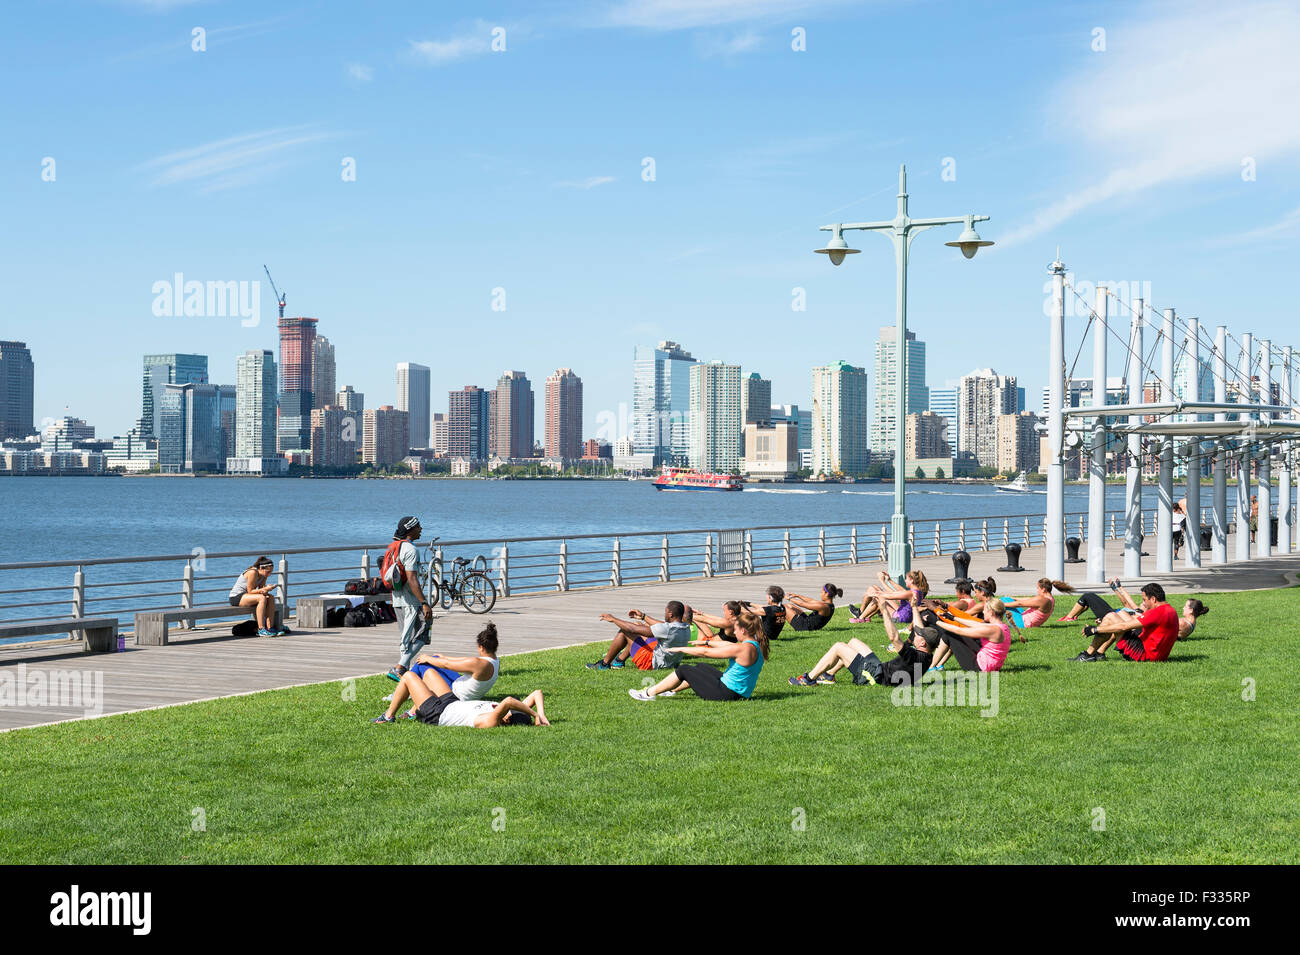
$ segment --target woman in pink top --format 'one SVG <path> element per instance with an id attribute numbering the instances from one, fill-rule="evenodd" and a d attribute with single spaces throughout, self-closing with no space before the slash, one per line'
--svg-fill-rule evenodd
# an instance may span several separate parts
<path id="1" fill-rule="evenodd" d="M 933 659 L 932 667 L 940 667 L 951 655 L 964 670 L 988 672 L 1000 670 L 1005 662 L 1010 642 L 1010 630 L 1004 619 L 1006 610 L 1001 600 L 994 598 L 985 602 L 983 606 L 984 623 L 968 623 L 939 614 L 936 623 L 945 631 Z"/>
<path id="2" fill-rule="evenodd" d="M 1074 593 L 1074 587 L 1062 581 L 1054 581 L 1047 578 L 1043 578 L 1037 581 L 1037 592 L 1034 596 L 1021 599 L 1012 599 L 1004 602 L 1005 609 L 1020 609 L 1020 626 L 1026 628 L 1038 627 L 1048 620 L 1054 608 L 1053 589 L 1065 593 Z"/>

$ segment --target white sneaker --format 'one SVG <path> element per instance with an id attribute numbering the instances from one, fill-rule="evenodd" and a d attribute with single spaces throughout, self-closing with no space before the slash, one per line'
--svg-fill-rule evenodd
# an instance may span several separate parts
<path id="1" fill-rule="evenodd" d="M 661 691 L 657 695 L 656 693 L 656 697 L 670 697 L 675 695 L 677 691 L 671 690 Z"/>
<path id="2" fill-rule="evenodd" d="M 391 702 L 393 698 L 393 693 L 383 697 L 382 700 L 384 702 Z"/>
<path id="3" fill-rule="evenodd" d="M 628 692 L 631 698 L 638 701 L 653 701 L 656 697 L 648 694 L 645 690 L 637 689 L 629 689 Z"/>

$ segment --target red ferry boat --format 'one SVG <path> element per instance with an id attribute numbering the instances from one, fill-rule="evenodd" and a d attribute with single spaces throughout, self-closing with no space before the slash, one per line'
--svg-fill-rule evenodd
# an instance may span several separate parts
<path id="1" fill-rule="evenodd" d="M 653 483 L 656 490 L 696 490 L 719 491 L 743 491 L 744 480 L 735 476 L 697 471 L 693 469 L 665 467 Z"/>

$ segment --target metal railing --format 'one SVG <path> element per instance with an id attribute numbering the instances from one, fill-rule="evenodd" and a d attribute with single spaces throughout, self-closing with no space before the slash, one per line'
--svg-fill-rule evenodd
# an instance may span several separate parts
<path id="1" fill-rule="evenodd" d="M 770 525 L 747 528 L 713 528 L 444 541 L 416 545 L 424 565 L 439 557 L 446 568 L 457 555 L 476 560 L 492 577 L 501 597 L 680 580 L 886 562 L 891 528 L 887 522 L 844 522 L 809 525 Z M 136 612 L 224 606 L 235 578 L 257 557 L 267 553 L 278 561 L 269 583 L 277 584 L 282 617 L 288 619 L 294 600 L 340 592 L 346 579 L 372 576 L 386 547 L 386 542 L 310 548 L 140 556 L 0 564 L 0 619 L 0 623 L 45 620 L 72 617 L 116 617 L 123 629 L 132 629 Z M 910 524 L 914 556 L 921 558 L 1003 550 L 1009 543 L 1031 548 L 1045 543 L 1047 521 L 1043 516 L 996 515 L 987 517 L 920 520 Z M 1072 512 L 1065 515 L 1066 537 L 1078 537 L 1086 550 L 1086 512 Z M 1125 524 L 1122 512 L 1108 512 L 1105 539 L 1122 539 Z M 1155 535 L 1156 513 L 1146 510 L 1141 524 L 1144 536 Z M 1228 530 L 1235 532 L 1235 508 L 1229 508 Z M 1202 509 L 1201 526 L 1209 526 L 1209 507 Z"/>

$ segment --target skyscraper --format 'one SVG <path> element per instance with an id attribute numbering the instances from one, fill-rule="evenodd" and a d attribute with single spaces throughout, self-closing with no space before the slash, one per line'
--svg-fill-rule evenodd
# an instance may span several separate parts
<path id="1" fill-rule="evenodd" d="M 1038 422 L 1037 416 L 1028 412 L 1002 414 L 997 419 L 998 450 L 996 466 L 1001 473 L 1012 475 L 1039 468 L 1040 458 L 1040 436 L 1036 429 Z"/>
<path id="2" fill-rule="evenodd" d="M 689 402 L 690 412 L 690 465 L 700 470 L 724 473 L 739 469 L 742 431 L 740 366 L 715 362 L 694 364 L 689 368 L 690 380 Z"/>
<path id="3" fill-rule="evenodd" d="M 1017 401 L 1015 377 L 999 375 L 991 369 L 975 370 L 960 379 L 958 391 L 958 446 L 960 451 L 973 453 L 981 466 L 997 468 L 998 463 L 998 418 L 1005 414 L 1015 414 Z"/>
<path id="4" fill-rule="evenodd" d="M 447 413 L 434 413 L 432 417 L 431 444 L 433 452 L 438 455 L 447 455 L 449 446 L 449 423 Z"/>
<path id="5" fill-rule="evenodd" d="M 310 413 L 313 407 L 312 384 L 312 365 L 317 319 L 303 317 L 279 318 L 280 352 L 279 384 L 280 388 L 277 433 L 277 449 L 282 450 L 305 450 L 310 448 Z"/>
<path id="6" fill-rule="evenodd" d="M 862 474 L 869 468 L 870 456 L 867 444 L 868 377 L 865 368 L 853 366 L 843 361 L 813 368 L 812 448 L 812 470 L 814 475 Z"/>
<path id="7" fill-rule="evenodd" d="M 408 362 L 397 363 L 396 372 L 397 394 L 397 409 L 408 412 L 410 447 L 425 449 L 430 447 L 429 437 L 431 420 L 430 379 L 430 369 L 420 364 Z"/>
<path id="8" fill-rule="evenodd" d="M 357 441 L 356 436 L 362 429 L 358 423 L 349 423 L 355 416 L 339 405 L 328 405 L 313 410 L 311 447 L 313 468 L 334 469 L 354 466 L 356 462 Z"/>
<path id="9" fill-rule="evenodd" d="M 897 359 L 896 328 L 892 326 L 880 327 L 875 349 L 875 383 L 874 402 L 871 421 L 870 445 L 875 455 L 893 455 L 895 450 L 897 393 Z M 906 414 L 923 412 L 929 408 L 929 393 L 926 383 L 926 345 L 909 330 L 906 343 L 907 383 Z"/>
<path id="10" fill-rule="evenodd" d="M 334 403 L 344 409 L 347 413 L 347 417 L 354 419 L 357 446 L 362 448 L 364 441 L 364 393 L 358 392 L 350 385 L 345 385 L 337 394 Z"/>
<path id="11" fill-rule="evenodd" d="M 630 423 L 633 446 L 637 454 L 653 454 L 656 465 L 662 463 L 685 465 L 689 458 L 690 375 L 688 370 L 697 361 L 674 341 L 660 341 L 657 347 L 637 346 L 634 353 L 632 418 Z"/>
<path id="12" fill-rule="evenodd" d="M 448 454 L 452 457 L 463 457 L 475 462 L 489 459 L 489 416 L 490 404 L 488 392 L 476 386 L 468 385 L 461 390 L 449 392 L 448 435 Z"/>
<path id="13" fill-rule="evenodd" d="M 157 437 L 158 420 L 155 399 L 161 395 L 166 384 L 208 383 L 208 359 L 206 355 L 183 354 L 174 353 L 145 355 L 143 359 L 142 390 L 142 419 L 148 435 Z"/>
<path id="14" fill-rule="evenodd" d="M 405 457 L 410 446 L 409 437 L 409 413 L 386 405 L 376 409 L 368 409 L 364 411 L 365 424 L 364 431 L 365 437 L 362 460 L 379 467 L 389 467 L 398 463 Z"/>
<path id="15" fill-rule="evenodd" d="M 582 456 L 583 389 L 582 380 L 568 368 L 561 368 L 547 378 L 545 396 L 545 457 L 575 460 Z"/>
<path id="16" fill-rule="evenodd" d="M 236 433 L 235 446 L 237 459 L 268 459 L 276 456 L 276 407 L 277 369 L 273 352 L 266 350 L 250 350 L 237 359 Z"/>
<path id="17" fill-rule="evenodd" d="M 12 341 L 0 341 L 0 440 L 24 438 L 35 432 L 34 405 L 34 367 L 30 351 L 24 342 Z"/>
<path id="18" fill-rule="evenodd" d="M 534 395 L 529 380 L 523 371 L 505 371 L 498 381 L 496 392 L 497 399 L 494 455 L 504 458 L 528 458 L 533 456 L 535 421 Z"/>
<path id="19" fill-rule="evenodd" d="M 951 386 L 940 389 L 931 389 L 929 395 L 929 410 L 945 418 L 947 424 L 946 431 L 946 438 L 951 450 L 956 450 L 959 446 L 958 415 L 958 387 Z"/>
<path id="20" fill-rule="evenodd" d="M 335 348 L 326 337 L 316 337 L 313 341 L 311 384 L 313 399 L 313 410 L 332 404 L 336 391 L 336 365 Z"/>

